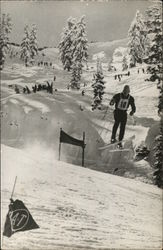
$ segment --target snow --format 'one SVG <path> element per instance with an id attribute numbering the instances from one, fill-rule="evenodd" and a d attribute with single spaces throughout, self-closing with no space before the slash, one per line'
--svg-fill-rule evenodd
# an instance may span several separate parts
<path id="1" fill-rule="evenodd" d="M 36 66 L 32 67 L 27 67 L 23 65 L 15 63 L 14 64 L 13 63 L 11 67 L 11 65 L 4 68 L 3 72 L 7 74 L 10 73 L 12 74 L 10 75 L 17 77 L 15 76 L 20 77 L 27 77 L 27 78 L 32 76 L 36 74 L 37 73 L 37 69 L 40 68 Z"/>
<path id="2" fill-rule="evenodd" d="M 146 88 L 137 90 L 134 94 L 135 96 L 144 97 L 148 96 L 149 98 L 154 97 L 158 97 L 159 95 L 159 91 L 157 87 L 156 86 L 156 85 L 152 86 L 146 86 Z"/>
<path id="3" fill-rule="evenodd" d="M 97 48 L 100 48 L 106 46 L 104 47 L 108 47 L 116 44 L 122 43 L 124 41 L 126 44 L 126 38 L 124 39 L 114 41 L 102 42 L 96 42 L 95 44 Z M 93 43 L 92 45 L 94 45 Z M 118 45 L 117 46 L 118 48 Z"/>
<path id="4" fill-rule="evenodd" d="M 2 103 L 7 103 L 5 102 L 9 99 L 11 103 L 18 104 L 20 100 L 21 101 L 24 103 L 25 103 L 34 108 L 36 108 L 40 110 L 43 113 L 49 112 L 50 110 L 46 105 L 41 102 L 34 100 L 30 100 L 23 95 L 19 94 L 13 94 L 1 99 L 2 101 Z M 3 85 L 18 84 L 21 86 L 25 86 L 27 84 L 20 82 L 22 81 L 21 77 L 20 79 L 10 80 L 3 80 L 2 83 L 3 87 L 2 85 L 1 89 L 10 94 L 13 93 L 13 90 L 8 88 L 5 86 Z M 27 108 L 25 108 L 25 112 L 27 112 L 29 111 L 29 107 L 28 110 L 28 111 L 27 110 Z M 14 99 L 10 97 L 15 97 Z"/>
<path id="5" fill-rule="evenodd" d="M 32 110 L 32 107 L 39 110 L 43 113 L 45 113 L 50 112 L 50 111 L 49 107 L 41 102 L 34 100 L 30 100 L 24 96 L 16 94 L 14 94 L 10 96 L 2 99 L 3 104 L 9 99 L 10 102 L 14 104 L 19 104 L 19 101 L 22 101 L 23 104 L 21 105 L 23 108 L 26 114 L 27 113 L 31 110 Z M 11 96 L 16 98 L 12 99 L 14 98 L 11 99 Z M 25 106 L 24 104 L 25 102 Z"/>
<path id="6" fill-rule="evenodd" d="M 27 106 L 23 106 L 24 112 L 27 114 L 34 109 L 30 108 L 32 107 Z"/>
<path id="7" fill-rule="evenodd" d="M 26 144 L 20 149 L 3 145 L 1 149 L 2 183 L 2 230 L 3 227 L 15 176 L 18 176 L 14 198 L 23 200 L 31 212 L 36 222 L 40 225 L 40 229 L 15 234 L 10 239 L 3 237 L 2 242 L 4 250 L 35 249 L 52 249 L 63 250 L 67 247 L 72 250 L 79 248 L 87 249 L 91 248 L 102 249 L 118 248 L 129 249 L 161 249 L 162 231 L 161 190 L 155 186 L 143 183 L 144 181 L 153 171 L 148 162 L 143 160 L 137 163 L 133 170 L 125 167 L 124 175 L 126 178 L 95 171 L 58 161 L 58 155 L 54 149 L 33 138 L 32 144 Z M 1 90 L 9 95 L 2 99 L 3 108 L 7 110 L 8 105 L 12 106 L 12 110 L 16 110 L 17 106 L 24 110 L 27 125 L 30 116 L 37 119 L 37 112 L 44 113 L 55 111 L 54 119 L 50 121 L 50 112 L 48 115 L 48 123 L 39 126 L 38 130 L 44 129 L 43 132 L 48 131 L 51 135 L 51 123 L 55 130 L 57 115 L 63 114 L 64 118 L 69 117 L 69 123 L 74 131 L 77 118 L 83 125 L 86 119 L 88 125 L 95 129 L 104 142 L 110 141 L 113 120 L 112 113 L 114 108 L 109 106 L 105 121 L 103 119 L 104 115 L 103 111 L 91 112 L 92 84 L 93 74 L 96 70 L 96 61 L 89 62 L 89 70 L 85 70 L 81 79 L 88 84 L 85 88 L 86 95 L 81 98 L 81 92 L 74 92 L 66 89 L 68 76 L 56 61 L 58 49 L 45 49 L 45 59 L 52 58 L 53 66 L 56 70 L 57 78 L 55 84 L 59 91 L 53 96 L 41 92 L 29 95 L 17 94 L 7 85 L 32 86 L 26 78 L 31 77 L 35 78 L 42 68 L 35 66 L 27 68 L 19 64 L 13 64 L 13 68 L 7 65 L 4 69 L 4 73 L 17 79 L 1 80 L 2 86 Z M 149 75 L 142 73 L 141 69 L 147 66 L 139 65 L 135 68 L 130 69 L 131 75 L 122 77 L 122 81 L 115 80 L 113 75 L 128 73 L 122 70 L 122 60 L 127 48 L 119 46 L 113 55 L 113 65 L 118 70 L 114 72 L 107 72 L 108 62 L 102 62 L 105 85 L 104 105 L 108 106 L 109 101 L 114 94 L 122 91 L 124 85 L 128 84 L 135 99 L 137 110 L 133 118 L 129 116 L 125 135 L 126 139 L 134 135 L 132 142 L 134 148 L 145 142 L 150 126 L 148 119 L 154 122 L 160 120 L 157 114 L 158 92 L 156 84 L 145 80 Z M 93 54 L 91 58 L 97 58 L 106 59 L 107 54 L 103 47 L 107 43 L 97 43 L 99 52 Z M 33 80 L 37 83 L 43 83 L 54 73 L 52 69 L 43 76 Z M 14 136 L 9 135 L 4 143 L 15 140 Z M 14 120 L 18 112 L 16 112 L 10 115 Z M 102 169 L 102 162 L 99 161 L 98 169 Z M 4 124 L 10 116 L 6 113 Z M 108 42 L 109 46 L 113 46 L 116 42 Z M 12 126 L 8 131 L 12 132 L 16 127 Z M 80 105 L 85 109 L 82 113 L 79 108 Z M 111 161 L 108 156 L 108 168 Z M 62 70 L 60 76 L 57 71 Z M 25 132 L 25 125 L 21 131 Z M 22 121 L 18 120 L 20 127 Z M 136 73 L 139 68 L 141 73 Z M 50 103 L 56 104 L 50 107 Z M 92 138 L 92 142 L 97 138 Z M 144 176 L 140 173 L 144 171 Z M 147 125 L 143 124 L 148 121 Z"/>
<path id="8" fill-rule="evenodd" d="M 3 187 L 2 194 L 2 228 L 4 224 L 8 204 L 15 177 L 17 175 L 17 182 L 13 199 L 20 199 L 24 201 L 40 228 L 36 230 L 28 231 L 14 234 L 10 239 L 3 237 L 2 241 L 4 250 L 29 248 L 28 249 L 55 249 L 64 249 L 64 245 L 71 247 L 71 249 L 77 249 L 78 246 L 88 250 L 88 247 L 99 248 L 109 248 L 152 249 L 160 249 L 162 236 L 161 233 L 161 218 L 162 214 L 161 207 L 161 190 L 156 187 L 133 180 L 103 173 L 57 161 L 57 155 L 54 155 L 53 149 L 45 150 L 45 145 L 34 144 L 22 149 L 17 149 L 2 145 L 2 183 Z"/>
<path id="9" fill-rule="evenodd" d="M 60 66 L 56 64 L 52 64 L 52 65 L 54 68 L 55 69 L 59 70 L 63 70 L 63 67 Z"/>
<path id="10" fill-rule="evenodd" d="M 93 55 L 92 58 L 93 61 L 96 61 L 97 59 L 101 59 L 105 58 L 105 54 L 104 51 L 102 51 L 98 53 Z"/>
<path id="11" fill-rule="evenodd" d="M 135 135 L 136 135 L 134 141 L 133 139 L 133 143 L 134 147 L 136 147 L 142 143 L 144 137 L 144 142 L 145 140 L 145 139 L 147 136 L 149 128 L 148 127 L 144 127 L 139 125 L 133 125 L 135 126 L 131 125 L 130 126 L 128 125 L 127 124 L 127 129 L 126 136 L 127 138 L 133 135 L 133 130 Z"/>
<path id="12" fill-rule="evenodd" d="M 66 112 L 68 114 L 75 114 L 71 109 L 67 108 L 63 110 L 65 111 L 63 112 Z"/>
<path id="13" fill-rule="evenodd" d="M 11 100 L 11 97 L 9 101 L 14 104 L 19 104 L 19 101 L 15 99 L 12 98 Z"/>
<path id="14" fill-rule="evenodd" d="M 49 107 L 41 102 L 33 100 L 29 100 L 29 99 L 24 97 L 24 96 L 21 95 L 17 95 L 17 99 L 25 103 L 34 108 L 39 109 L 42 113 L 46 113 L 51 111 L 50 110 Z"/>
<path id="15" fill-rule="evenodd" d="M 51 57 L 51 56 L 55 56 L 57 54 L 58 56 L 58 48 L 46 48 L 48 49 L 44 49 L 44 54 L 46 54 L 46 56 Z"/>

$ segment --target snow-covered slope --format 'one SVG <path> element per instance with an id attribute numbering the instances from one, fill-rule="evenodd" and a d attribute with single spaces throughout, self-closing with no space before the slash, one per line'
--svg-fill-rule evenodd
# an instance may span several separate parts
<path id="1" fill-rule="evenodd" d="M 107 42 L 98 42 L 90 43 L 89 46 L 88 50 L 89 54 L 89 58 L 88 60 L 90 61 L 92 59 L 93 55 L 98 53 L 103 52 L 105 56 L 104 58 L 103 56 L 103 61 L 106 62 L 110 61 L 112 58 L 112 54 L 113 56 L 114 50 L 118 47 L 126 47 L 127 45 L 128 39 L 126 38 L 124 39 L 118 40 Z"/>
<path id="2" fill-rule="evenodd" d="M 100 249 L 120 248 L 127 249 L 161 249 L 162 225 L 161 220 L 162 216 L 161 205 L 161 190 L 156 187 L 126 178 L 111 175 L 72 165 L 57 161 L 55 156 L 52 151 L 48 151 L 38 146 L 37 148 L 32 147 L 25 150 L 17 149 L 2 145 L 2 157 L 1 161 L 2 167 L 2 227 L 3 227 L 15 176 L 18 178 L 13 199 L 22 199 L 41 228 L 38 229 L 14 234 L 11 238 L 2 237 L 2 250 L 35 249 L 59 250 L 64 249 L 76 249 L 81 248 L 86 250 L 91 248 Z"/>

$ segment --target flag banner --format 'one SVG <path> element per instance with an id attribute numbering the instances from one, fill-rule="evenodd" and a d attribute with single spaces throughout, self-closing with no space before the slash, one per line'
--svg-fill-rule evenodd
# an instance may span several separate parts
<path id="1" fill-rule="evenodd" d="M 4 227 L 3 235 L 9 237 L 13 236 L 11 235 L 13 234 L 20 231 L 32 230 L 33 229 L 39 228 L 39 227 L 26 207 L 22 201 L 17 199 L 18 200 L 13 201 L 11 198 L 11 202 L 9 205 L 9 209 L 6 219 Z"/>
<path id="2" fill-rule="evenodd" d="M 78 146 L 85 147 L 84 141 L 83 140 L 79 140 L 74 138 L 70 136 L 62 130 L 60 132 L 60 141 L 61 143 L 65 143 L 74 145 Z"/>

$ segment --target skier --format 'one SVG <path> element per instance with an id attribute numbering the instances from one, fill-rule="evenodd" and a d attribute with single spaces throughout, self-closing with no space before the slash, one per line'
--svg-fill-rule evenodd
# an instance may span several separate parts
<path id="1" fill-rule="evenodd" d="M 128 85 L 125 85 L 123 89 L 122 93 L 117 93 L 119 94 L 114 95 L 110 102 L 110 105 L 114 105 L 115 103 L 114 118 L 115 122 L 114 123 L 112 131 L 111 142 L 111 143 L 115 143 L 116 141 L 116 133 L 119 126 L 120 125 L 119 141 L 118 146 L 120 148 L 122 148 L 122 141 L 124 136 L 126 123 L 127 121 L 127 110 L 129 106 L 130 105 L 131 105 L 131 109 L 130 114 L 131 116 L 135 113 L 136 109 L 134 99 L 130 94 L 129 96 L 130 90 L 130 89 Z"/>
<path id="2" fill-rule="evenodd" d="M 121 75 L 118 75 L 118 78 L 120 82 L 121 80 Z"/>
<path id="3" fill-rule="evenodd" d="M 82 90 L 82 96 L 84 96 L 85 92 L 85 90 Z"/>

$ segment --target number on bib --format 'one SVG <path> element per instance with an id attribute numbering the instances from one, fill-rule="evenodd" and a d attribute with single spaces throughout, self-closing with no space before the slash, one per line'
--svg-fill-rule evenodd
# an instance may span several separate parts
<path id="1" fill-rule="evenodd" d="M 119 103 L 118 104 L 118 109 L 123 110 L 127 110 L 128 104 L 128 99 L 120 99 Z"/>

